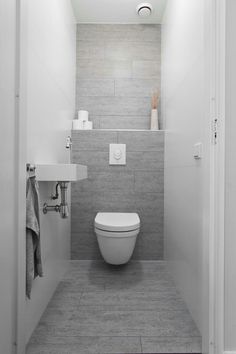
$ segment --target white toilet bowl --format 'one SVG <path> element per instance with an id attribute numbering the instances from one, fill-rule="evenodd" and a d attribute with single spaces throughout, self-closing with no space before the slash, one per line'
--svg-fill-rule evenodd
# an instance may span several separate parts
<path id="1" fill-rule="evenodd" d="M 130 259 L 134 250 L 135 245 L 138 234 L 140 230 L 140 220 L 138 214 L 134 213 L 97 213 L 94 223 L 94 228 L 97 238 L 99 246 L 100 251 L 104 259 L 107 263 L 115 265 L 119 265 L 127 263 Z"/>

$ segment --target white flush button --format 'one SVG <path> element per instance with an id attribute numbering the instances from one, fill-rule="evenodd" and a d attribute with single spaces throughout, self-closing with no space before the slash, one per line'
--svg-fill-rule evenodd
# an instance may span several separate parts
<path id="1" fill-rule="evenodd" d="M 116 149 L 118 150 L 115 150 L 114 155 L 115 159 L 117 160 L 121 159 L 122 155 L 122 153 L 120 149 Z"/>
<path id="2" fill-rule="evenodd" d="M 110 144 L 109 147 L 109 164 L 112 165 L 125 165 L 126 163 L 126 144 Z"/>

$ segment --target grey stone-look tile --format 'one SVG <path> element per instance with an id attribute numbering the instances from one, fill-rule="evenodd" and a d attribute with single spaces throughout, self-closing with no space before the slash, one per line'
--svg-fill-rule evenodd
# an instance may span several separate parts
<path id="1" fill-rule="evenodd" d="M 93 273 L 90 272 L 85 274 L 77 273 L 73 272 L 72 274 L 68 274 L 66 278 L 58 285 L 57 290 L 59 292 L 65 293 L 70 294 L 68 293 L 74 294 L 80 296 L 81 291 L 100 291 L 105 289 L 105 278 L 101 276 L 97 276 L 95 277 Z M 82 262 L 84 261 L 79 261 Z"/>
<path id="2" fill-rule="evenodd" d="M 81 185 L 80 181 L 76 181 L 78 182 L 74 182 L 72 186 L 71 191 L 72 209 L 73 207 L 82 208 L 85 212 L 87 211 L 91 211 L 92 209 L 92 200 L 93 202 L 92 194 L 90 191 L 86 191 L 84 192 L 80 190 L 80 185 Z"/>
<path id="3" fill-rule="evenodd" d="M 89 120 L 93 122 L 93 129 L 101 129 L 100 126 L 100 117 L 98 116 L 91 116 L 90 114 L 89 119 Z"/>
<path id="4" fill-rule="evenodd" d="M 118 291 L 108 290 L 104 290 L 96 293 L 89 291 L 84 292 L 81 298 L 80 305 L 83 306 L 89 306 L 97 309 L 101 306 L 108 309 L 113 307 L 113 310 L 126 309 L 130 311 L 143 310 L 154 310 L 158 311 L 169 310 L 185 310 L 186 306 L 183 300 L 171 291 L 163 293 L 159 293 L 155 291 L 150 292 L 144 291 L 133 292 L 129 290 Z"/>
<path id="5" fill-rule="evenodd" d="M 92 115 L 122 115 L 126 116 L 133 115 L 131 116 L 141 115 L 145 116 L 149 115 L 150 111 L 150 99 L 145 97 L 141 98 L 131 97 L 110 97 L 109 99 L 105 97 L 98 97 L 80 97 L 77 102 L 78 106 L 77 109 L 87 110 Z"/>
<path id="6" fill-rule="evenodd" d="M 89 211 L 90 210 L 90 206 L 92 206 L 92 204 L 93 196 L 89 187 L 91 187 L 91 180 L 89 180 L 90 183 L 87 186 L 86 190 L 81 189 L 82 181 L 80 181 L 72 182 L 71 194 L 72 206 L 72 207 L 77 204 L 78 207 L 81 207 L 85 201 L 86 204 L 84 205 L 88 206 Z M 83 180 L 87 182 L 89 181 L 87 180 L 89 179 Z"/>
<path id="7" fill-rule="evenodd" d="M 91 174 L 88 167 L 88 175 L 87 179 L 82 180 L 75 183 L 74 182 L 74 186 L 73 193 L 78 193 L 81 197 L 87 193 L 89 191 L 91 191 L 92 181 L 90 177 Z M 72 202 L 72 206 L 73 208 L 73 204 Z"/>
<path id="8" fill-rule="evenodd" d="M 164 354 L 175 353 L 202 353 L 201 346 L 201 337 L 141 337 L 142 348 L 144 353 L 153 353 L 157 354 L 160 353 Z M 197 342 L 197 347 L 196 345 Z"/>
<path id="9" fill-rule="evenodd" d="M 139 192 L 150 193 L 163 193 L 164 191 L 164 171 L 160 169 L 161 170 L 155 171 L 150 171 L 152 172 L 146 171 L 135 171 L 135 181 L 134 185 L 135 191 Z"/>
<path id="10" fill-rule="evenodd" d="M 132 77 L 135 78 L 157 78 L 158 82 L 160 82 L 161 71 L 161 65 L 160 61 L 156 60 L 157 61 L 145 60 L 147 61 L 141 60 L 134 60 L 132 64 Z"/>
<path id="11" fill-rule="evenodd" d="M 126 157 L 126 165 L 122 166 L 117 166 L 109 165 L 109 152 L 101 151 L 72 151 L 72 162 L 77 163 L 84 164 L 92 167 L 92 170 L 101 170 L 108 169 L 116 171 L 119 169 L 122 170 L 147 170 L 151 171 L 163 169 L 164 167 L 164 156 L 163 152 L 159 151 L 155 152 L 146 152 L 148 151 L 140 152 L 127 152 Z"/>
<path id="12" fill-rule="evenodd" d="M 95 41 L 88 41 L 80 40 L 82 41 L 77 41 L 76 46 L 76 52 L 77 62 L 79 58 L 80 59 L 104 59 L 105 55 L 105 52 L 104 45 L 101 44 L 103 43 L 98 43 Z"/>
<path id="13" fill-rule="evenodd" d="M 84 336 L 88 335 L 93 336 L 142 336 L 190 336 L 195 337 L 200 335 L 192 319 L 187 311 L 162 311 L 160 312 L 140 310 L 136 311 L 122 311 L 108 310 L 100 306 L 99 310 L 91 309 L 88 307 L 82 307 L 72 310 L 64 311 L 57 309 L 48 309 L 41 319 L 41 324 L 45 326 L 43 330 L 52 331 L 52 336 L 55 330 L 58 334 L 65 335 L 66 332 L 71 335 L 75 335 Z"/>
<path id="14" fill-rule="evenodd" d="M 133 261 L 122 267 L 108 265 L 103 261 L 93 261 L 71 261 L 69 268 L 63 280 L 57 288 L 56 292 L 43 316 L 28 345 L 27 354 L 47 353 L 56 354 L 87 353 L 91 354 L 106 353 L 120 354 L 127 353 L 191 353 L 198 353 L 201 349 L 201 340 L 200 335 L 175 286 L 166 267 L 166 263 L 162 261 L 150 262 Z"/>
<path id="15" fill-rule="evenodd" d="M 170 283 L 168 279 L 157 279 L 153 277 L 152 279 L 145 279 L 145 277 L 144 276 L 140 276 L 135 278 L 131 276 L 127 277 L 122 281 L 118 281 L 115 279 L 108 279 L 105 283 L 105 289 L 112 289 L 117 291 L 127 289 L 131 289 L 135 292 L 136 291 L 140 291 L 146 289 L 148 289 L 148 291 L 153 291 L 166 292 L 167 287 L 168 288 L 173 290 L 174 292 L 175 288 L 174 284 L 170 285 Z"/>
<path id="16" fill-rule="evenodd" d="M 152 171 L 159 170 L 164 168 L 164 154 L 162 151 L 158 151 L 152 152 L 144 151 L 132 152 L 130 150 L 127 154 L 126 166 L 128 169 L 137 170 L 145 170 Z"/>
<path id="17" fill-rule="evenodd" d="M 146 238 L 148 237 L 149 233 L 155 233 L 158 235 L 163 237 L 163 213 L 158 214 L 158 210 L 155 210 L 155 209 L 151 211 L 150 212 L 149 214 L 147 213 L 141 217 L 142 221 L 140 230 L 142 234 L 145 234 L 146 232 Z"/>
<path id="18" fill-rule="evenodd" d="M 168 262 L 161 260 L 163 261 L 133 261 L 121 267 L 119 266 L 112 266 L 108 264 L 104 261 L 69 261 L 68 270 L 65 276 L 65 278 L 73 272 L 76 272 L 76 274 L 82 274 L 90 272 L 94 272 L 98 274 L 102 274 L 105 276 L 108 274 L 135 274 L 137 275 L 141 273 L 145 274 L 149 277 L 151 272 L 157 273 L 162 275 L 164 274 L 168 274 L 170 279 L 172 279 L 167 267 L 168 267 Z"/>
<path id="19" fill-rule="evenodd" d="M 129 151 L 163 151 L 164 149 L 164 132 L 162 131 L 128 131 L 119 131 L 118 134 L 118 143 L 121 143 L 126 144 L 126 150 Z"/>
<path id="20" fill-rule="evenodd" d="M 156 262 L 132 261 L 122 267 L 112 266 L 107 264 L 103 261 L 95 260 L 91 261 L 79 261 L 80 268 L 76 267 L 70 269 L 67 273 L 65 277 L 66 280 L 74 281 L 73 289 L 84 290 L 82 287 L 75 284 L 86 284 L 86 286 L 95 281 L 100 284 L 104 284 L 105 288 L 113 291 L 124 290 L 126 291 L 134 289 L 134 291 L 139 291 L 143 292 L 146 291 L 145 286 L 148 284 L 150 292 L 153 288 L 157 293 L 170 292 L 177 297 L 180 297 L 177 293 L 172 279 L 169 274 L 160 262 Z M 150 287 L 151 283 L 154 285 Z"/>
<path id="21" fill-rule="evenodd" d="M 115 94 L 116 96 L 135 97 L 147 97 L 151 98 L 152 94 L 153 91 L 159 88 L 160 88 L 160 83 L 161 82 L 156 79 L 136 79 L 133 78 L 129 79 L 116 79 L 115 82 Z"/>
<path id="22" fill-rule="evenodd" d="M 29 346 L 26 354 L 97 354 L 102 353 L 100 354 L 137 353 L 135 354 L 142 353 L 141 348 L 140 341 L 140 337 L 110 337 L 84 336 L 76 337 L 78 336 L 70 337 L 70 336 L 61 338 L 56 336 L 51 338 L 46 338 L 50 341 L 48 343 L 42 337 L 43 343 L 47 343 L 47 344 L 43 344 L 39 347 L 37 343 L 31 344 Z"/>
<path id="23" fill-rule="evenodd" d="M 155 192 L 151 193 L 142 192 L 140 191 L 136 191 L 135 196 L 136 208 L 140 213 L 141 216 L 146 218 L 148 216 L 152 215 L 153 211 L 155 211 L 155 214 L 163 217 L 164 215 L 164 194 Z"/>
<path id="24" fill-rule="evenodd" d="M 56 291 L 53 296 L 48 305 L 48 308 L 55 309 L 53 308 L 58 308 L 64 311 L 68 310 L 69 309 L 77 308 L 80 304 L 82 293 L 81 289 L 77 289 L 79 290 L 75 292 L 61 291 L 61 288 L 60 290 L 56 290 Z"/>
<path id="25" fill-rule="evenodd" d="M 163 240 L 163 230 L 161 229 L 160 231 L 156 230 L 156 232 L 143 232 L 141 231 L 137 238 L 137 239 L 132 259 L 138 259 L 142 258 L 144 260 L 161 260 L 163 257 L 163 247 L 164 249 Z"/>
<path id="26" fill-rule="evenodd" d="M 132 25 L 104 24 L 78 24 L 77 27 L 77 40 L 107 41 L 120 41 L 120 40 L 133 42 L 138 40 L 142 43 L 146 41 L 149 42 L 151 41 L 156 43 L 152 45 L 160 44 L 161 38 L 161 25 L 146 25 L 144 24 Z"/>
<path id="27" fill-rule="evenodd" d="M 105 59 L 114 60 L 156 60 L 161 61 L 161 48 L 157 45 L 153 45 L 153 42 L 124 42 L 126 41 L 118 42 L 119 41 L 113 42 L 110 41 L 105 44 Z"/>
<path id="28" fill-rule="evenodd" d="M 72 234 L 71 243 L 71 258 L 74 259 L 81 259 L 90 260 L 94 259 L 99 260 L 97 259 L 102 259 L 98 246 L 97 240 L 95 235 L 92 231 L 90 232 L 81 232 L 77 233 L 73 232 Z M 92 219 L 92 224 L 94 219 Z"/>
<path id="29" fill-rule="evenodd" d="M 85 151 L 91 150 L 108 151 L 109 149 L 109 144 L 113 143 L 117 143 L 117 132 L 113 131 L 109 131 L 91 130 L 85 131 L 81 130 L 83 131 L 72 131 L 73 150 L 76 151 L 86 150 Z"/>
<path id="30" fill-rule="evenodd" d="M 81 208 L 79 208 L 75 205 L 72 210 L 71 229 L 72 235 L 77 234 L 80 236 L 80 240 L 81 244 L 87 244 L 87 242 L 88 236 L 92 238 L 93 238 L 93 229 L 94 219 L 96 215 L 96 213 L 93 209 L 91 210 L 87 210 L 83 212 L 81 212 Z M 78 246 L 79 248 L 79 241 L 77 245 L 73 245 L 73 236 L 72 238 L 72 250 L 77 248 Z M 91 247 L 90 254 L 92 250 L 92 248 Z M 91 246 L 93 245 L 89 245 L 89 247 Z"/>
<path id="31" fill-rule="evenodd" d="M 132 62 L 123 60 L 115 60 L 81 59 L 77 60 L 77 78 L 92 79 L 99 78 L 103 79 L 108 78 L 127 78 L 132 77 Z"/>
<path id="32" fill-rule="evenodd" d="M 131 291 L 138 292 L 138 291 L 145 292 L 148 288 L 148 291 L 154 291 L 160 294 L 163 293 L 170 293 L 179 298 L 179 294 L 177 292 L 173 281 L 169 274 L 163 266 L 162 262 L 155 262 L 133 261 L 122 267 L 111 266 L 100 260 L 92 260 L 88 261 L 72 261 L 80 264 L 80 268 L 76 267 L 70 268 L 65 277 L 65 281 L 59 286 L 62 291 L 66 290 L 76 292 L 83 290 L 84 291 L 92 289 L 98 291 L 105 288 L 112 291 Z"/>
<path id="33" fill-rule="evenodd" d="M 96 191 L 93 195 L 93 202 L 94 210 L 97 212 L 134 212 L 135 210 L 135 200 L 134 195 L 135 194 L 130 191 L 122 192 L 123 191 L 120 192 L 115 189 L 114 190 L 100 191 Z"/>
<path id="34" fill-rule="evenodd" d="M 124 116 L 120 115 L 114 116 L 100 116 L 100 129 L 135 129 L 148 130 L 150 127 L 150 117 L 149 115 L 145 116 Z"/>
<path id="35" fill-rule="evenodd" d="M 135 292 L 140 291 L 144 291 L 148 288 L 149 291 L 166 292 L 168 289 L 175 293 L 176 290 L 174 284 L 167 273 L 157 274 L 155 277 L 154 275 L 149 277 L 145 276 L 145 272 L 142 273 L 142 267 L 137 266 L 136 271 L 125 273 L 127 272 L 115 272 L 107 274 L 104 280 L 105 281 L 104 285 L 106 290 L 110 289 L 114 291 L 124 290 L 129 291 L 127 290 L 132 290 Z"/>
<path id="36" fill-rule="evenodd" d="M 120 172 L 95 172 L 92 177 L 92 185 L 93 191 L 105 192 L 106 191 L 113 191 L 126 193 L 134 190 L 134 173 L 131 171 L 126 171 L 122 172 L 118 171 Z"/>
<path id="37" fill-rule="evenodd" d="M 105 168 L 109 167 L 109 151 L 100 151 L 95 150 L 91 151 L 73 151 L 72 154 L 72 160 L 76 163 L 84 164 L 88 166 L 92 166 L 94 170 L 94 168 L 102 170 Z"/>
<path id="38" fill-rule="evenodd" d="M 86 96 L 114 96 L 114 80 L 110 79 L 99 79 L 95 80 L 91 79 L 78 79 L 76 85 L 77 83 L 77 89 L 76 93 L 78 96 L 77 100 L 79 100 L 79 97 Z"/>

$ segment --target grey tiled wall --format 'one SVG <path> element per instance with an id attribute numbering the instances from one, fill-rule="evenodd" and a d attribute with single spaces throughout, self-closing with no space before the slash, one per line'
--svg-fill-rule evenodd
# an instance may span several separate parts
<path id="1" fill-rule="evenodd" d="M 131 129 L 149 129 L 151 103 L 150 99 L 152 90 L 160 87 L 161 83 L 160 71 L 161 67 L 161 25 L 99 25 L 81 24 L 77 26 L 77 72 L 76 105 L 77 110 L 84 109 L 89 111 L 91 120 L 93 120 L 95 128 L 106 129 L 114 128 Z"/>
<path id="2" fill-rule="evenodd" d="M 152 260 L 163 258 L 163 201 L 164 185 L 163 181 L 164 173 L 164 131 L 111 131 L 93 130 L 91 131 L 73 131 L 73 144 L 72 159 L 73 163 L 79 163 L 88 165 L 88 180 L 80 181 L 72 184 L 72 243 L 71 247 L 72 259 L 100 259 L 100 255 L 93 229 L 93 224 L 96 213 L 113 211 L 120 212 L 138 212 L 141 220 L 141 229 L 134 252 L 133 259 Z M 127 150 L 127 164 L 123 166 L 109 166 L 109 143 L 125 143 Z"/>

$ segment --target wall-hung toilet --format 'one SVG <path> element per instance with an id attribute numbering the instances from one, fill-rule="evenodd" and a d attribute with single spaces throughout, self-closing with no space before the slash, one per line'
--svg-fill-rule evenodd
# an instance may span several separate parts
<path id="1" fill-rule="evenodd" d="M 106 213 L 98 212 L 95 218 L 94 224 L 94 228 L 97 238 L 100 250 L 102 255 L 104 259 L 107 263 L 115 265 L 119 265 L 127 263 L 130 259 L 134 250 L 135 245 L 138 234 L 140 230 L 140 219 L 137 213 Z"/>

